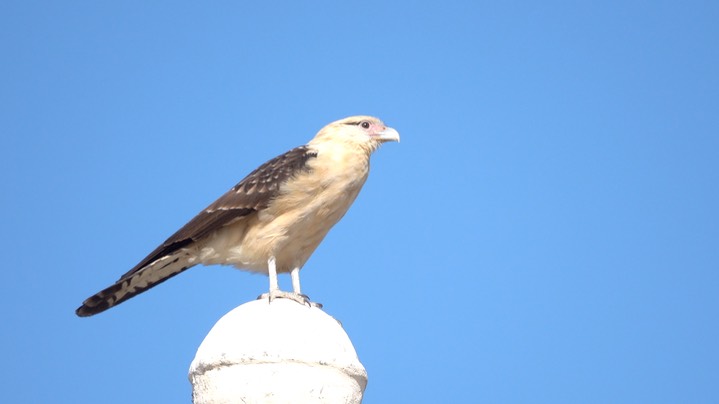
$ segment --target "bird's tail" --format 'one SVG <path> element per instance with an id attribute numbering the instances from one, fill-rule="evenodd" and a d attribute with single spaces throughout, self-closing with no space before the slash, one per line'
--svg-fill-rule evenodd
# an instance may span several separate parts
<path id="1" fill-rule="evenodd" d="M 123 302 L 171 278 L 196 264 L 196 262 L 191 263 L 190 254 L 183 250 L 179 250 L 174 253 L 163 257 L 140 268 L 134 269 L 126 274 L 115 283 L 85 300 L 82 305 L 76 310 L 76 314 L 81 317 L 85 317 L 95 315 Z"/>

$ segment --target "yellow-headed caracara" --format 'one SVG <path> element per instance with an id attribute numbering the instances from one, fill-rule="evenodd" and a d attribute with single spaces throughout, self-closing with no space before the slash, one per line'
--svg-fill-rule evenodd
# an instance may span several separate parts
<path id="1" fill-rule="evenodd" d="M 115 284 L 88 298 L 76 311 L 77 316 L 89 316 L 102 312 L 135 296 L 198 264 L 222 264 L 269 275 L 269 293 L 262 296 L 270 299 L 282 297 L 305 303 L 309 300 L 301 294 L 299 271 L 329 231 L 344 215 L 359 193 L 368 176 L 371 154 L 384 142 L 399 141 L 399 133 L 376 118 L 367 116 L 354 116 L 331 123 L 325 127 L 306 145 L 295 148 L 263 164 L 186 224 L 118 280 Z M 293 293 L 281 291 L 278 286 L 277 273 L 291 273 Z"/>

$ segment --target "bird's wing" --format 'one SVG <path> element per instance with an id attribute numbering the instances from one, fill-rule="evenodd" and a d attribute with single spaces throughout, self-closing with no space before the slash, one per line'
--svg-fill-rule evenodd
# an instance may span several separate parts
<path id="1" fill-rule="evenodd" d="M 317 155 L 306 146 L 300 146 L 270 160 L 260 166 L 191 220 L 169 238 L 133 268 L 120 278 L 121 280 L 131 275 L 149 264 L 194 242 L 230 223 L 267 207 L 272 199 L 276 196 L 280 189 L 281 184 L 301 171 L 306 169 L 306 161 Z"/>
<path id="2" fill-rule="evenodd" d="M 317 155 L 307 146 L 300 146 L 264 163 L 186 224 L 118 280 L 115 284 L 86 299 L 76 313 L 80 316 L 87 316 L 99 313 L 147 290 L 197 264 L 190 253 L 184 249 L 216 230 L 246 217 L 267 207 L 278 194 L 283 183 L 300 172 L 307 169 L 307 161 Z"/>

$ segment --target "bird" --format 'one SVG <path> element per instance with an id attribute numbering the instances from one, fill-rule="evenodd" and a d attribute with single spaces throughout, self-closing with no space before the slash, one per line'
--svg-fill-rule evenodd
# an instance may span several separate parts
<path id="1" fill-rule="evenodd" d="M 77 316 L 88 317 L 105 311 L 197 265 L 229 265 L 247 271 L 268 274 L 270 291 L 259 296 L 268 299 L 285 298 L 311 305 L 308 297 L 302 293 L 299 272 L 332 227 L 343 217 L 355 200 L 368 177 L 370 166 L 370 156 L 385 142 L 400 142 L 400 134 L 377 118 L 369 116 L 352 116 L 327 124 L 307 144 L 292 149 L 262 164 L 177 231 L 113 284 L 86 299 L 76 311 Z M 278 274 L 288 272 L 292 281 L 292 292 L 280 290 L 278 283 Z"/>

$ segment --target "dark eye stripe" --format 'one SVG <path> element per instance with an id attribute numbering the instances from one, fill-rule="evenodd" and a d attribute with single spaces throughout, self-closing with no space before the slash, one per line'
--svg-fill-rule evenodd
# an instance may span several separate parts
<path id="1" fill-rule="evenodd" d="M 371 122 L 367 121 L 355 121 L 351 122 L 346 122 L 345 125 L 349 125 L 360 126 L 365 129 L 367 129 L 371 126 Z"/>

